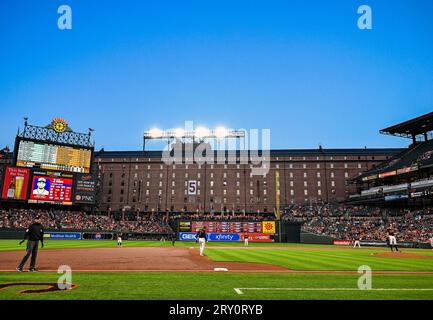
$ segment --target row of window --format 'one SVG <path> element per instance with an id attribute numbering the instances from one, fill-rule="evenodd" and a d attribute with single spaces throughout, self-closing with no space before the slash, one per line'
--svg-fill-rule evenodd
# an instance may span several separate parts
<path id="1" fill-rule="evenodd" d="M 325 156 L 307 157 L 306 156 L 298 157 L 294 157 L 290 156 L 287 160 L 294 161 L 301 161 L 313 160 L 318 161 L 331 160 L 329 161 L 336 160 L 349 160 L 348 156 L 338 157 L 334 158 L 334 156 L 328 156 L 330 157 Z M 376 160 L 375 156 L 367 155 L 365 156 L 357 156 L 357 160 Z M 146 161 L 150 162 L 156 160 L 151 158 L 143 159 L 136 158 L 135 161 L 137 162 L 142 161 Z M 275 161 L 283 161 L 287 159 L 287 157 L 275 157 Z M 186 162 L 190 161 L 194 160 L 187 157 L 185 160 Z M 111 158 L 111 162 L 119 161 L 117 159 L 113 158 Z M 264 156 L 263 156 L 262 160 L 266 161 L 268 157 Z M 124 163 L 129 161 L 127 158 L 123 158 Z M 236 157 L 236 161 L 240 161 L 240 157 Z M 96 160 L 99 162 L 103 159 L 99 158 Z M 389 156 L 385 156 L 385 159 L 389 159 Z M 174 160 L 176 161 L 176 157 Z M 187 163 L 186 166 L 188 166 Z"/>
<path id="2" fill-rule="evenodd" d="M 301 165 L 303 169 L 311 168 L 311 165 L 310 167 L 306 164 L 305 163 Z M 315 168 L 320 169 L 322 168 L 322 164 L 318 163 L 317 163 L 315 167 Z M 336 168 L 334 163 L 330 163 L 329 166 L 330 169 Z M 294 164 L 290 163 L 288 167 L 291 169 L 296 167 L 298 166 L 294 166 Z M 358 162 L 357 167 L 357 168 L 361 169 L 363 164 L 359 163 Z M 158 167 L 162 170 L 166 169 L 163 164 Z M 349 164 L 348 163 L 344 163 L 344 168 L 349 168 Z M 280 165 L 279 164 L 275 164 L 275 169 L 280 169 Z M 185 164 L 185 168 L 180 168 L 183 169 L 188 170 L 190 166 L 186 165 Z M 113 165 L 108 167 L 109 171 L 114 169 Z M 147 170 L 153 170 L 151 169 L 151 165 L 147 165 Z M 135 164 L 135 170 L 139 170 L 139 166 Z M 198 168 L 193 168 L 198 170 L 202 169 L 200 164 L 199 166 L 198 164 Z M 174 170 L 176 169 L 176 165 L 172 165 L 172 169 Z M 228 169 L 228 165 L 224 165 L 223 169 Z M 253 165 L 249 165 L 250 170 L 251 169 L 255 168 L 254 167 Z M 240 169 L 240 165 L 236 165 L 236 169 Z M 214 169 L 214 165 L 211 165 L 210 168 L 212 170 Z M 262 167 L 267 168 L 266 164 L 265 163 Z M 126 169 L 126 165 L 123 165 L 122 168 Z"/>
<path id="3" fill-rule="evenodd" d="M 347 178 L 346 179 L 350 177 L 349 173 L 347 171 L 345 172 L 344 173 L 344 178 Z M 330 177 L 333 178 L 335 177 L 335 172 L 331 171 L 329 174 Z M 321 172 L 316 172 L 316 176 L 317 178 L 321 178 L 322 174 Z M 293 172 L 289 172 L 289 178 L 294 178 L 294 174 Z M 308 172 L 303 172 L 303 177 L 306 178 L 308 177 Z M 189 174 L 185 172 L 184 177 L 186 179 L 190 178 Z M 240 174 L 238 171 L 236 174 L 236 178 L 240 180 Z M 226 179 L 227 177 L 227 172 L 223 172 L 223 178 Z M 214 173 L 210 173 L 210 179 L 211 179 L 215 178 Z M 159 173 L 159 177 L 161 180 L 164 176 L 163 173 Z M 197 179 L 201 179 L 201 177 L 202 177 L 200 173 L 197 173 Z M 134 179 L 138 179 L 138 175 L 136 172 L 134 175 Z M 176 178 L 176 174 L 174 172 L 172 175 L 172 179 Z M 121 176 L 122 179 L 126 178 L 124 172 Z M 151 178 L 151 175 L 148 173 L 146 177 L 149 179 Z M 113 178 L 113 174 L 111 173 L 110 172 L 109 177 L 109 178 Z M 251 173 L 250 178 L 252 178 L 253 177 Z"/>
<path id="4" fill-rule="evenodd" d="M 239 190 L 237 190 L 237 194 L 236 203 L 240 204 L 241 200 L 240 199 L 240 194 Z M 254 199 L 256 202 L 260 202 L 260 198 L 250 198 L 250 203 L 255 203 Z M 303 193 L 304 196 L 308 196 L 311 195 L 306 188 Z M 321 197 L 323 194 L 321 189 L 317 190 L 317 196 Z M 295 196 L 295 192 L 292 188 L 290 191 L 290 196 L 293 197 Z M 134 203 L 138 202 L 136 197 L 132 197 L 132 202 Z M 124 201 L 124 197 L 122 196 L 121 195 L 119 200 L 122 204 Z M 107 196 L 107 202 L 110 203 L 111 201 L 111 196 Z M 223 196 L 223 203 L 226 204 L 227 202 L 227 198 Z M 188 199 L 186 196 L 184 199 L 184 203 L 188 203 Z M 267 203 L 267 197 L 264 197 L 263 200 L 264 203 Z M 335 190 L 331 190 L 331 194 L 335 195 Z M 161 190 L 160 189 L 159 196 L 163 195 Z M 149 203 L 149 198 L 146 198 L 146 203 Z M 147 189 L 146 195 L 150 195 L 149 194 Z M 174 199 L 172 197 L 171 202 L 174 202 Z M 253 195 L 252 189 L 250 195 Z M 200 203 L 200 199 L 196 202 Z M 198 195 L 200 195 L 200 192 L 198 192 Z M 213 192 L 211 192 L 211 195 L 213 195 Z M 174 193 L 171 194 L 174 195 Z M 293 201 L 293 199 L 290 200 Z M 213 202 L 213 200 L 210 201 Z M 185 195 L 187 194 L 186 192 Z M 160 199 L 161 201 L 161 196 Z"/>

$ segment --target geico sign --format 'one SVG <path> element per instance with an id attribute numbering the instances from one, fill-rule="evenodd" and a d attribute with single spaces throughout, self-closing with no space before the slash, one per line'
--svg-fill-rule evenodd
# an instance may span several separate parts
<path id="1" fill-rule="evenodd" d="M 182 240 L 186 241 L 191 240 L 196 240 L 196 234 L 194 233 L 190 233 L 184 232 L 186 233 L 180 233 L 179 235 L 179 239 Z"/>

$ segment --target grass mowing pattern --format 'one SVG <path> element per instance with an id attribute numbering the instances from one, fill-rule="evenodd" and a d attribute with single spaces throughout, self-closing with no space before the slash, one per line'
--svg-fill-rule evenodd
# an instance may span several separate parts
<path id="1" fill-rule="evenodd" d="M 286 250 L 274 250 L 250 249 L 246 250 L 238 248 L 228 250 L 220 248 L 208 248 L 206 254 L 214 261 L 224 261 L 264 263 L 276 265 L 295 270 L 338 270 L 340 271 L 357 270 L 360 265 L 367 265 L 371 267 L 373 271 L 433 271 L 433 259 L 409 258 L 391 258 L 374 256 L 373 253 L 383 252 L 383 250 L 374 249 L 332 250 L 312 250 L 307 248 L 304 250 L 286 248 Z M 405 250 L 405 252 L 422 253 L 433 257 L 432 252 L 426 250 L 422 251 L 416 250 Z"/>
<path id="2" fill-rule="evenodd" d="M 79 248 L 92 248 L 115 247 L 117 246 L 117 240 L 45 240 L 45 249 L 56 249 Z M 145 247 L 152 246 L 156 247 L 161 246 L 172 246 L 171 241 L 166 240 L 165 242 L 157 241 L 123 241 L 123 247 Z M 25 244 L 19 246 L 19 240 L 0 240 L 0 251 L 21 250 L 25 250 Z M 298 244 L 276 243 L 251 243 L 250 247 L 297 247 L 301 246 L 305 247 L 323 247 L 323 245 L 304 245 Z M 243 243 L 230 242 L 224 243 L 208 242 L 206 246 L 211 247 L 226 246 L 235 247 L 239 247 L 243 246 Z M 195 242 L 186 242 L 176 241 L 176 246 L 184 246 L 188 247 L 197 245 Z"/>
<path id="3" fill-rule="evenodd" d="M 21 295 L 15 293 L 21 290 L 40 287 L 10 288 L 0 290 L 0 299 L 149 299 L 208 299 L 217 300 L 240 299 L 398 299 L 433 299 L 433 291 L 325 291 L 245 291 L 243 295 L 237 295 L 233 288 L 265 287 L 270 288 L 356 288 L 359 275 L 355 274 L 249 273 L 175 273 L 153 272 L 91 273 L 75 272 L 72 281 L 80 286 L 70 291 L 50 293 Z M 298 270 L 348 270 L 355 271 L 360 265 L 368 264 L 373 270 L 373 288 L 433 288 L 433 275 L 419 274 L 375 275 L 374 271 L 385 270 L 414 271 L 433 271 L 433 259 L 403 258 L 386 258 L 371 256 L 371 253 L 386 252 L 384 248 L 365 249 L 317 250 L 317 248 L 336 248 L 332 246 L 279 244 L 252 244 L 250 248 L 244 249 L 241 243 L 209 243 L 206 253 L 212 260 L 225 261 L 267 263 Z M 55 273 L 6 273 L 0 273 L 0 283 L 19 282 L 57 282 L 59 275 Z M 45 250 L 52 248 L 82 248 L 115 247 L 117 241 L 105 241 L 85 240 L 77 241 L 47 240 Z M 124 247 L 163 246 L 171 246 L 171 241 L 124 241 Z M 0 250 L 24 250 L 25 246 L 19 246 L 17 240 L 1 240 Z M 433 256 L 432 251 L 424 250 L 407 249 L 403 252 L 419 253 Z M 175 246 L 197 246 L 192 242 L 177 242 Z"/>
<path id="4" fill-rule="evenodd" d="M 389 291 L 383 292 L 363 290 L 351 291 L 330 291 L 324 292 L 302 291 L 247 291 L 242 295 L 237 295 L 233 288 L 242 287 L 264 287 L 278 288 L 282 287 L 325 288 L 335 287 L 342 288 L 356 288 L 358 276 L 354 275 L 322 274 L 262 274 L 254 273 L 250 274 L 230 273 L 74 273 L 72 279 L 74 284 L 80 285 L 76 289 L 62 292 L 24 295 L 15 293 L 23 288 L 16 287 L 0 290 L 0 299 L 36 299 L 70 300 L 83 299 L 97 300 L 106 299 L 168 299 L 172 300 L 187 299 L 202 299 L 221 300 L 240 299 L 244 300 L 255 299 L 433 299 L 433 291 Z M 373 280 L 373 288 L 433 288 L 433 275 L 374 275 Z M 15 282 L 57 281 L 58 275 L 54 273 L 0 273 L 0 283 Z M 25 287 L 25 289 L 39 288 L 35 287 Z"/>

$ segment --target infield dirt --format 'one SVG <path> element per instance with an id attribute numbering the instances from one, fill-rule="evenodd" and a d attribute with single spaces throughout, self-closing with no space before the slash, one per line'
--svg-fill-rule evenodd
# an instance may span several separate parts
<path id="1" fill-rule="evenodd" d="M 278 266 L 267 264 L 228 262 L 214 262 L 205 256 L 200 257 L 196 248 L 182 247 L 160 247 L 120 248 L 114 248 L 61 249 L 55 249 L 39 250 L 37 263 L 39 271 L 56 271 L 60 265 L 69 265 L 73 271 L 196 271 L 212 271 L 216 268 L 226 268 L 230 271 L 289 271 L 288 269 Z M 5 251 L 0 253 L 0 271 L 14 271 L 25 253 L 24 251 Z"/>

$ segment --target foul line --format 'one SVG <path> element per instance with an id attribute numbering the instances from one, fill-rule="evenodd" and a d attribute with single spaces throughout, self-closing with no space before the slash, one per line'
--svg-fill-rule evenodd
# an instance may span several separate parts
<path id="1" fill-rule="evenodd" d="M 348 288 L 234 288 L 235 292 L 240 295 L 244 294 L 244 291 L 248 290 L 253 291 L 433 291 L 433 288 L 374 288 L 370 289 Z"/>

